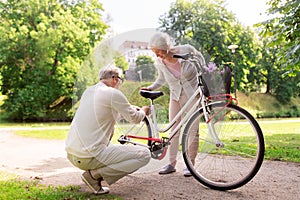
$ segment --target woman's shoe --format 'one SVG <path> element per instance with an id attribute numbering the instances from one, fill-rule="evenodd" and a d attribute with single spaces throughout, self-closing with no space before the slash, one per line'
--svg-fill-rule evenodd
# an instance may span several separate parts
<path id="1" fill-rule="evenodd" d="M 175 166 L 174 168 L 173 166 L 169 164 L 167 165 L 160 170 L 159 173 L 160 174 L 167 174 L 171 173 L 176 172 Z"/>
<path id="2" fill-rule="evenodd" d="M 183 171 L 183 173 L 185 177 L 189 177 L 192 176 L 192 175 L 188 168 L 185 168 Z"/>

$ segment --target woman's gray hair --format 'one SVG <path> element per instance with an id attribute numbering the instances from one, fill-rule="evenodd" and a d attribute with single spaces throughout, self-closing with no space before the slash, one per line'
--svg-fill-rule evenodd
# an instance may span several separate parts
<path id="1" fill-rule="evenodd" d="M 104 67 L 100 70 L 99 74 L 99 78 L 100 80 L 107 79 L 111 78 L 115 76 L 120 76 L 122 74 L 122 70 L 119 68 L 113 65 L 109 65 Z"/>
<path id="2" fill-rule="evenodd" d="M 167 33 L 159 32 L 155 33 L 151 38 L 149 43 L 150 47 L 150 48 L 154 48 L 164 50 L 169 50 L 171 42 L 170 37 Z"/>

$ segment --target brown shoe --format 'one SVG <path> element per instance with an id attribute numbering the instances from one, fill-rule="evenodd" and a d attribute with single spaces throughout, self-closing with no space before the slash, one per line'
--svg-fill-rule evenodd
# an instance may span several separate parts
<path id="1" fill-rule="evenodd" d="M 101 178 L 97 180 L 93 178 L 89 170 L 87 171 L 85 171 L 81 176 L 81 177 L 83 181 L 94 193 L 95 194 L 105 194 L 109 193 L 109 188 L 107 187 L 103 187 L 101 186 L 101 182 L 103 179 Z"/>

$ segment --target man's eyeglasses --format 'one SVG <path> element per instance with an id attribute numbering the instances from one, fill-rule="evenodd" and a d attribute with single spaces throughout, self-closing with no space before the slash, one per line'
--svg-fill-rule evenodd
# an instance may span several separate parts
<path id="1" fill-rule="evenodd" d="M 118 77 L 116 78 L 120 79 L 123 83 L 124 79 L 125 78 L 121 78 L 120 76 L 113 76 L 112 78 Z"/>

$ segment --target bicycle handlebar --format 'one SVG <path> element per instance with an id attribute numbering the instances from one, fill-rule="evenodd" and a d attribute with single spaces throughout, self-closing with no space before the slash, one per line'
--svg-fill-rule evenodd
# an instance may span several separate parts
<path id="1" fill-rule="evenodd" d="M 194 63 L 195 63 L 199 71 L 198 70 L 199 75 L 203 74 L 208 73 L 208 68 L 205 63 L 204 59 L 202 56 L 201 58 L 196 55 L 192 52 L 191 53 L 181 54 L 175 54 L 174 53 L 173 58 L 180 58 L 184 60 L 189 60 Z"/>
<path id="2" fill-rule="evenodd" d="M 175 54 L 174 53 L 173 58 L 180 58 L 186 60 L 190 58 L 191 58 L 192 55 L 189 53 L 185 54 Z"/>

